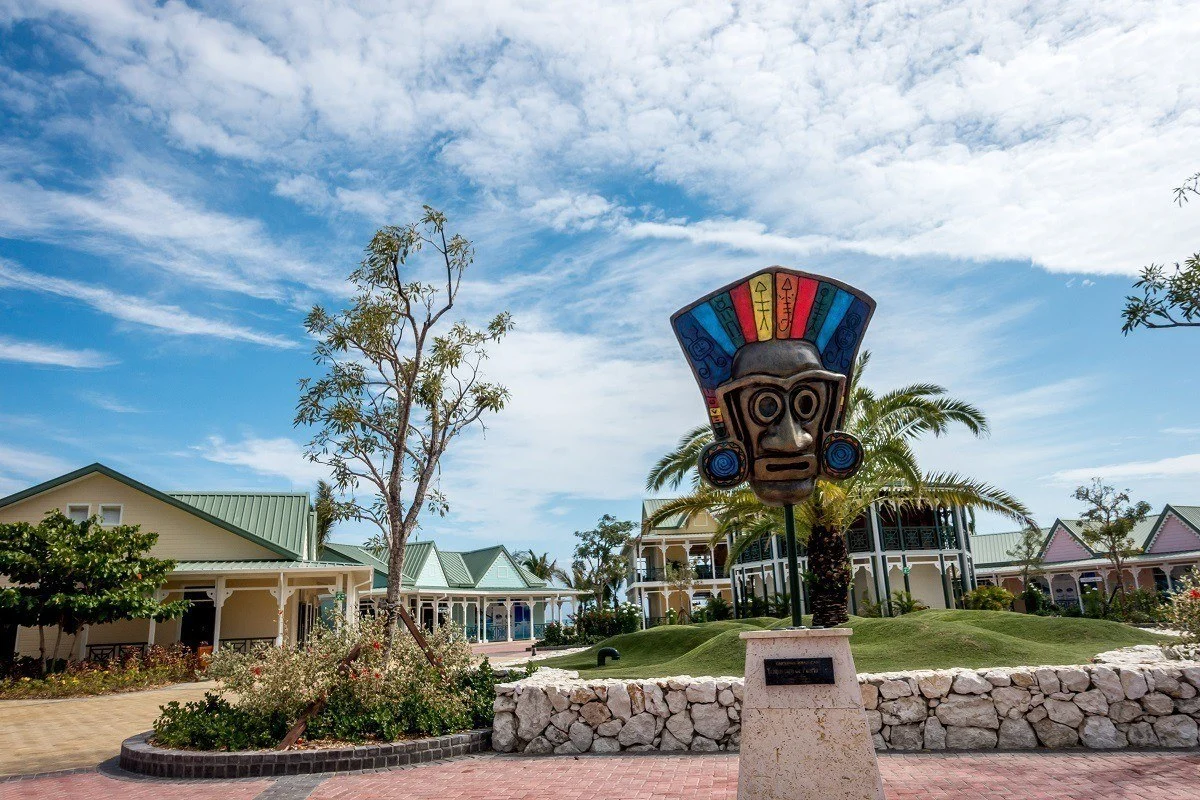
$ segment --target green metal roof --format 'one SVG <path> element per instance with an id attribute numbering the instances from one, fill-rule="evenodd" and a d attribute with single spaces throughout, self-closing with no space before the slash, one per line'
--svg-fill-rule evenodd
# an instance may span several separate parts
<path id="1" fill-rule="evenodd" d="M 256 543 L 288 558 L 304 558 L 303 554 L 275 541 L 176 497 L 153 488 L 100 463 L 94 463 L 0 499 L 0 508 L 13 504 L 92 474 L 100 474 L 133 488 L 172 506 L 188 512 L 203 520 Z"/>
<path id="2" fill-rule="evenodd" d="M 361 567 L 366 566 L 352 562 L 330 561 L 300 561 L 288 559 L 279 559 L 275 560 L 228 560 L 200 561 L 177 561 L 174 572 L 188 572 L 192 573 L 209 572 L 239 572 L 261 570 L 265 571 L 324 570 L 345 570 L 348 566 Z"/>
<path id="3" fill-rule="evenodd" d="M 374 568 L 373 589 L 386 589 L 387 581 L 388 566 L 386 562 L 376 556 L 372 550 L 363 546 L 331 542 L 327 542 L 319 555 L 322 560 L 362 564 Z"/>
<path id="4" fill-rule="evenodd" d="M 433 541 L 409 542 L 406 548 L 402 585 L 406 588 L 415 588 L 414 582 L 430 555 L 435 554 L 451 589 L 486 589 L 480 582 L 494 562 L 503 554 L 516 566 L 518 574 L 528 588 L 543 588 L 547 586 L 546 582 L 536 577 L 511 557 L 502 545 L 466 552 L 444 551 L 439 549 Z M 375 588 L 386 588 L 387 574 L 387 564 L 364 547 L 339 543 L 328 543 L 322 553 L 322 559 L 345 559 L 371 566 L 376 570 Z"/>
<path id="5" fill-rule="evenodd" d="M 643 522 L 648 519 L 674 498 L 649 498 L 643 500 L 642 517 Z M 678 529 L 684 527 L 687 521 L 687 513 L 678 513 L 667 518 L 653 530 Z"/>
<path id="6" fill-rule="evenodd" d="M 461 553 L 437 550 L 437 554 L 449 586 L 462 588 L 475 586 L 475 582 L 466 566 Z"/>
<path id="7" fill-rule="evenodd" d="M 313 522 L 309 495 L 299 493 L 172 492 L 168 492 L 170 496 L 285 549 L 297 559 L 304 559 L 309 555 L 305 550 Z"/>
<path id="8" fill-rule="evenodd" d="M 471 551 L 467 551 L 460 554 L 465 565 L 471 575 L 472 583 L 476 585 L 482 580 L 488 570 L 503 550 L 500 545 Z"/>
<path id="9" fill-rule="evenodd" d="M 402 584 L 415 584 L 431 552 L 437 552 L 433 541 L 417 541 L 408 543 L 405 548 L 404 561 L 402 569 Z"/>
<path id="10" fill-rule="evenodd" d="M 1171 505 L 1170 508 L 1172 509 L 1189 524 L 1200 531 L 1200 506 L 1185 506 Z"/>
<path id="11" fill-rule="evenodd" d="M 1012 549 L 1021 541 L 1022 531 L 970 535 L 971 550 L 977 567 L 994 566 L 1013 563 L 1013 558 L 1006 553 Z"/>

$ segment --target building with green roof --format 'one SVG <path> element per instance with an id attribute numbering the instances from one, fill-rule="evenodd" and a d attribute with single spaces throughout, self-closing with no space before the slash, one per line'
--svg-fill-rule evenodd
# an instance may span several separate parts
<path id="1" fill-rule="evenodd" d="M 1172 592 L 1177 589 L 1180 579 L 1200 566 L 1200 507 L 1168 504 L 1157 514 L 1151 516 L 1134 528 L 1132 536 L 1137 554 L 1128 558 L 1121 577 L 1125 587 Z M 1030 580 L 1058 605 L 1082 605 L 1084 592 L 1091 587 L 1112 591 L 1116 584 L 1116 574 L 1111 562 L 1086 544 L 1082 535 L 1087 522 L 1077 519 L 1060 518 L 1041 532 L 1041 573 Z M 978 578 L 981 583 L 1003 586 L 1019 596 L 1023 592 L 1022 565 L 1012 554 L 1022 537 L 1021 531 L 986 534 L 975 534 L 970 537 Z"/>
<path id="2" fill-rule="evenodd" d="M 552 586 L 529 571 L 502 545 L 467 551 L 440 550 L 435 541 L 408 542 L 402 573 L 401 596 L 412 614 L 426 627 L 451 622 L 462 625 L 471 641 L 484 642 L 530 640 L 540 638 L 546 621 L 562 622 L 564 604 L 571 603 L 573 608 L 577 591 Z M 361 595 L 366 603 L 384 598 L 387 591 L 387 562 L 368 547 L 329 542 L 321 554 L 324 561 L 341 560 L 370 566 L 374 570 L 373 587 Z"/>
<path id="3" fill-rule="evenodd" d="M 55 658 L 112 658 L 124 652 L 180 642 L 195 648 L 246 650 L 259 643 L 287 646 L 301 644 L 314 626 L 336 608 L 352 619 L 370 611 L 387 590 L 387 565 L 364 547 L 333 543 L 318 549 L 315 512 L 308 494 L 282 492 L 162 491 L 97 462 L 0 499 L 0 523 L 38 522 L 55 509 L 78 521 L 97 516 L 102 524 L 136 524 L 160 535 L 150 554 L 177 562 L 161 591 L 165 598 L 191 601 L 183 618 L 159 623 L 149 619 L 123 621 L 86 628 L 77 635 L 63 635 Z M 563 604 L 573 599 L 573 591 L 551 587 L 525 570 L 502 545 L 466 552 L 440 551 L 432 541 L 416 541 L 408 546 L 401 592 L 412 613 L 427 625 L 452 620 L 463 625 L 471 639 L 489 641 L 536 638 L 547 618 L 561 619 Z M 0 650 L 27 656 L 38 652 L 38 630 L 0 625 Z"/>

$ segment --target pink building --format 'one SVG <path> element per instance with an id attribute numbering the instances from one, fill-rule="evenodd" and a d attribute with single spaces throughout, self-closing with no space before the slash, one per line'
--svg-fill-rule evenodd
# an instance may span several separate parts
<path id="1" fill-rule="evenodd" d="M 1176 591 L 1179 579 L 1200 565 L 1200 506 L 1167 505 L 1158 515 L 1150 517 L 1134 529 L 1132 537 L 1141 552 L 1129 558 L 1122 577 L 1126 587 Z M 1110 589 L 1116 584 L 1116 576 L 1109 560 L 1085 546 L 1081 534 L 1085 524 L 1080 520 L 1059 519 L 1047 530 L 1042 551 L 1044 573 L 1032 580 L 1059 605 L 1082 604 L 1082 592 L 1088 585 Z M 975 560 L 976 575 L 979 582 L 1002 586 L 1019 595 L 1023 590 L 1020 566 L 1009 553 L 1019 543 L 1021 532 L 971 535 L 970 541 Z"/>

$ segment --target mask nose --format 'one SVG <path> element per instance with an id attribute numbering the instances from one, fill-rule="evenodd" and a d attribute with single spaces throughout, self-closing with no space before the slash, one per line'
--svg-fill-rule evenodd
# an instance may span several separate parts
<path id="1" fill-rule="evenodd" d="M 774 453 L 791 455 L 810 452 L 814 441 L 812 436 L 793 417 L 791 413 L 785 413 L 778 423 L 771 428 L 761 440 L 761 446 L 762 450 Z"/>

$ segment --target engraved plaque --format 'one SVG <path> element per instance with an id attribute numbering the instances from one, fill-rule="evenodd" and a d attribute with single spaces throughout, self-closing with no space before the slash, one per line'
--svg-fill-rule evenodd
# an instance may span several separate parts
<path id="1" fill-rule="evenodd" d="M 766 686 L 797 685 L 833 685 L 835 681 L 832 658 L 820 657 L 818 658 L 768 658 L 763 661 Z"/>

